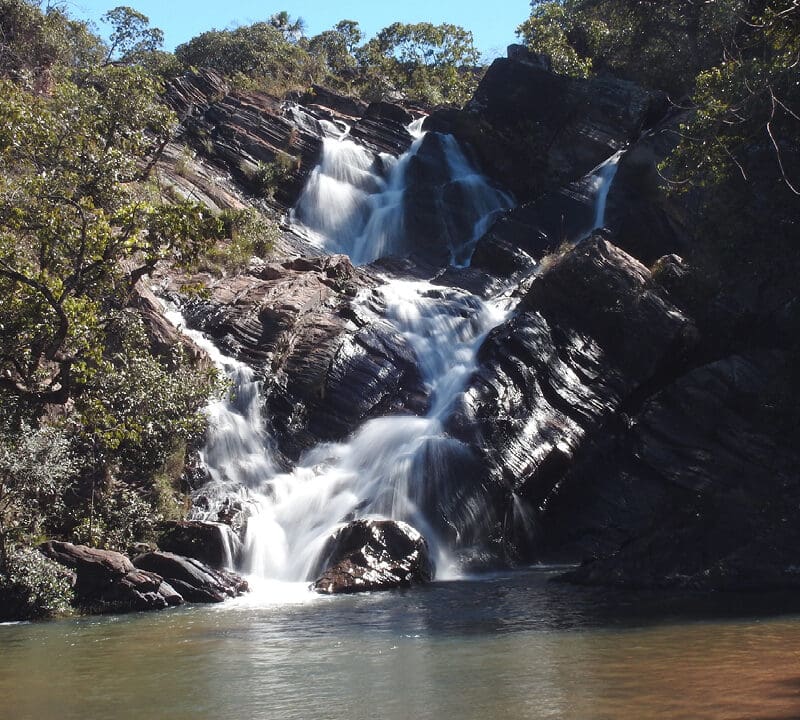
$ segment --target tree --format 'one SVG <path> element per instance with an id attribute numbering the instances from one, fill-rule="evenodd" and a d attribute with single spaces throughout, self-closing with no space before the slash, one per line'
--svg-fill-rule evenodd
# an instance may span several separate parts
<path id="1" fill-rule="evenodd" d="M 305 27 L 305 21 L 300 17 L 292 19 L 288 12 L 284 10 L 273 14 L 268 20 L 269 24 L 280 32 L 287 41 L 295 43 L 304 35 Z"/>
<path id="2" fill-rule="evenodd" d="M 800 213 L 800 80 L 800 5 L 790 0 L 773 0 L 758 4 L 759 14 L 741 17 L 735 43 L 728 47 L 719 62 L 698 74 L 693 100 L 697 109 L 681 129 L 681 143 L 665 165 L 674 178 L 673 192 L 700 195 L 699 231 L 718 240 L 713 256 L 729 270 L 739 264 L 738 272 L 752 275 L 754 267 L 769 269 L 773 279 L 763 282 L 780 282 L 775 276 L 788 276 L 793 283 L 800 268 L 796 246 Z"/>
<path id="3" fill-rule="evenodd" d="M 357 58 L 367 87 L 372 86 L 372 94 L 399 92 L 413 98 L 432 103 L 447 103 L 460 104 L 466 101 L 477 83 L 476 69 L 479 62 L 479 53 L 474 47 L 472 33 L 458 26 L 447 24 L 418 23 L 414 24 L 394 23 L 381 31 L 357 51 Z"/>
<path id="4" fill-rule="evenodd" d="M 357 63 L 354 54 L 361 40 L 362 35 L 357 22 L 349 20 L 342 20 L 331 30 L 327 30 L 309 39 L 308 50 L 311 55 L 322 58 L 328 72 L 332 75 L 334 80 L 342 80 L 353 79 Z"/>
<path id="5" fill-rule="evenodd" d="M 101 61 L 104 51 L 102 41 L 90 31 L 86 23 L 70 19 L 63 11 L 56 7 L 48 7 L 45 13 L 39 9 L 40 3 L 33 0 L 0 0 L 0 77 L 12 77 L 18 80 L 30 80 L 35 83 L 49 81 L 48 75 L 53 67 L 58 66 L 68 69 L 88 66 Z"/>
<path id="6" fill-rule="evenodd" d="M 32 404 L 65 403 L 74 389 L 88 381 L 103 353 L 103 328 L 108 309 L 123 306 L 134 283 L 161 259 L 191 260 L 222 232 L 219 221 L 193 202 L 159 205 L 138 200 L 133 192 L 170 136 L 175 121 L 171 112 L 157 100 L 155 81 L 141 68 L 111 67 L 88 72 L 81 85 L 68 81 L 59 82 L 48 97 L 24 92 L 8 81 L 0 81 L 0 156 L 6 171 L 0 179 L 0 292 L 6 300 L 0 308 L 0 389 Z"/>
<path id="7" fill-rule="evenodd" d="M 517 31 L 533 51 L 551 54 L 555 71 L 578 76 L 607 71 L 650 87 L 666 90 L 677 99 L 692 90 L 694 80 L 699 71 L 715 63 L 732 38 L 747 0 L 669 0 L 660 4 L 643 0 L 533 0 L 531 17 L 520 25 Z"/>
<path id="8" fill-rule="evenodd" d="M 297 44 L 288 41 L 282 31 L 268 22 L 260 22 L 230 30 L 214 30 L 204 33 L 177 47 L 175 53 L 179 61 L 186 67 L 209 67 L 233 78 L 241 85 L 259 85 L 277 94 L 295 84 L 305 85 L 314 78 L 308 76 L 309 54 Z"/>
<path id="9" fill-rule="evenodd" d="M 140 62 L 150 54 L 158 52 L 163 44 L 163 32 L 157 28 L 151 28 L 147 16 L 127 6 L 118 6 L 102 16 L 101 21 L 112 26 L 105 63 L 130 64 Z"/>

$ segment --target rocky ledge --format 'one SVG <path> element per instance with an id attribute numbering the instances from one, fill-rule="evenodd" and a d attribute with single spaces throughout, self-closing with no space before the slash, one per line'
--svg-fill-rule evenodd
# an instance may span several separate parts
<path id="1" fill-rule="evenodd" d="M 76 603 L 82 610 L 92 612 L 125 612 L 160 609 L 189 602 L 219 602 L 247 591 L 247 582 L 233 573 L 213 569 L 198 561 L 167 553 L 150 553 L 133 561 L 118 552 L 58 541 L 49 541 L 38 547 L 44 555 L 73 571 Z"/>

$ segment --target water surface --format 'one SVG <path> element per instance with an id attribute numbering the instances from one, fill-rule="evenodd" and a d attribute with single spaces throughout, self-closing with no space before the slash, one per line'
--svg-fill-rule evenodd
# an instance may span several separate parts
<path id="1" fill-rule="evenodd" d="M 0 627 L 0 717 L 37 720 L 104 718 L 167 718 L 171 720 L 233 718 L 308 719 L 503 718 L 626 719 L 670 718 L 783 719 L 800 717 L 800 602 L 796 597 L 769 595 L 695 597 L 636 595 L 548 583 L 552 571 L 532 570 L 468 581 L 438 583 L 423 589 L 345 597 L 318 597 L 307 594 L 302 586 L 280 586 L 280 598 L 269 590 L 220 606 L 186 608 L 163 612 Z"/>

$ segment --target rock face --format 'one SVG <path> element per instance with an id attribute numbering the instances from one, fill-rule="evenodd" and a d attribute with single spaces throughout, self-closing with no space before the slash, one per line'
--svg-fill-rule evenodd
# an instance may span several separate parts
<path id="1" fill-rule="evenodd" d="M 47 557 L 73 570 L 76 575 L 76 599 L 79 604 L 94 611 L 122 612 L 161 609 L 171 605 L 181 604 L 183 599 L 160 575 L 137 568 L 126 556 L 120 553 L 57 541 L 48 541 L 38 548 Z"/>
<path id="2" fill-rule="evenodd" d="M 462 111 L 440 111 L 432 114 L 425 123 L 424 129 L 450 132 L 476 155 L 480 167 L 491 177 L 513 191 L 519 202 L 525 202 L 578 179 L 639 136 L 642 130 L 660 117 L 667 106 L 664 97 L 643 91 L 633 84 L 611 79 L 581 80 L 553 74 L 540 62 L 529 61 L 516 53 L 514 59 L 497 59 L 491 65 L 470 102 Z"/>
<path id="3" fill-rule="evenodd" d="M 213 569 L 198 560 L 166 552 L 150 552 L 136 557 L 132 563 L 139 569 L 161 577 L 173 587 L 187 602 L 216 603 L 240 595 L 248 590 L 247 582 L 234 573 L 217 569 Z"/>
<path id="4" fill-rule="evenodd" d="M 331 256 L 264 265 L 255 276 L 242 276 L 213 283 L 209 300 L 193 300 L 183 308 L 188 322 L 213 336 L 224 350 L 265 374 L 265 413 L 280 449 L 292 459 L 319 440 L 337 440 L 345 437 L 367 418 L 403 410 L 424 411 L 428 394 L 419 375 L 415 357 L 407 341 L 386 322 L 353 302 L 353 296 L 375 284 L 368 274 L 355 270 L 345 256 Z"/>
<path id="5" fill-rule="evenodd" d="M 413 528 L 404 522 L 384 520 L 356 520 L 341 528 L 329 539 L 324 548 L 312 587 L 317 592 L 327 594 L 347 593 L 389 589 L 427 583 L 432 579 L 434 571 L 425 539 Z"/>
<path id="6" fill-rule="evenodd" d="M 797 550 L 800 533 L 794 520 L 800 496 L 797 468 L 800 463 L 796 450 L 777 443 L 763 419 L 763 401 L 771 379 L 787 359 L 779 352 L 762 351 L 745 355 L 734 355 L 692 370 L 648 400 L 613 444 L 614 451 L 606 454 L 606 465 L 592 471 L 579 463 L 565 482 L 563 495 L 554 502 L 546 527 L 553 545 L 586 544 L 609 533 L 606 524 L 612 517 L 617 523 L 615 546 L 593 548 L 601 556 L 568 575 L 574 582 L 616 584 L 634 587 L 677 587 L 719 590 L 800 587 Z M 647 497 L 652 508 L 636 521 L 636 510 L 620 508 L 635 491 Z M 574 516 L 577 496 L 591 508 L 605 503 L 608 515 Z M 573 525 L 558 530 L 569 508 L 573 508 Z M 575 533 L 576 527 L 583 527 L 582 538 Z"/>
<path id="7" fill-rule="evenodd" d="M 300 98 L 304 105 L 255 92 L 231 92 L 226 82 L 212 70 L 202 70 L 176 79 L 166 91 L 166 99 L 181 119 L 186 139 L 208 160 L 229 174 L 258 197 L 267 196 L 280 209 L 287 210 L 295 204 L 310 172 L 317 165 L 324 137 L 341 134 L 346 124 L 352 126 L 351 135 L 375 153 L 401 154 L 411 145 L 412 139 L 405 126 L 414 119 L 403 108 L 386 103 L 374 103 L 368 106 L 352 98 L 345 97 L 320 87 Z"/>
<path id="8" fill-rule="evenodd" d="M 598 235 L 559 257 L 535 279 L 511 319 L 491 332 L 478 353 L 480 364 L 465 393 L 463 403 L 450 422 L 451 434 L 481 450 L 490 480 L 486 502 L 513 552 L 529 552 L 534 545 L 530 525 L 521 519 L 541 512 L 558 492 L 578 450 L 612 423 L 649 385 L 676 372 L 694 340 L 694 326 L 666 298 L 645 267 Z"/>

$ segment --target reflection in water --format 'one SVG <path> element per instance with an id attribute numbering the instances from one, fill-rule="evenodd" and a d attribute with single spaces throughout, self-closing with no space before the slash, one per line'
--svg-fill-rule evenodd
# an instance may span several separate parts
<path id="1" fill-rule="evenodd" d="M 785 719 L 800 715 L 800 616 L 755 619 L 760 604 L 798 611 L 798 599 L 725 596 L 710 598 L 636 596 L 548 583 L 545 571 L 466 582 L 441 583 L 422 590 L 347 597 L 316 597 L 297 587 L 293 602 L 255 607 L 252 597 L 218 607 L 185 609 L 161 613 L 0 628 L 3 653 L 0 659 L 0 716 L 24 720 L 164 717 L 172 720 L 235 717 L 287 720 L 305 718 L 540 718 L 638 720 L 654 718 Z"/>

